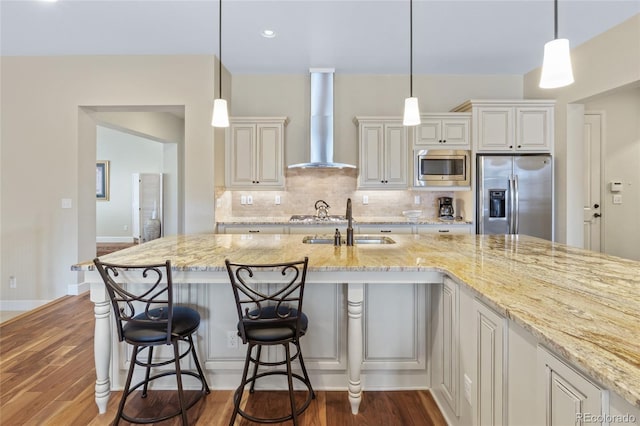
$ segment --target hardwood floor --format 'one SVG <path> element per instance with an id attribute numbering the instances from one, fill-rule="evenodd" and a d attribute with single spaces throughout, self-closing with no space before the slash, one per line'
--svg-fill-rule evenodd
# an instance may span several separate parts
<path id="1" fill-rule="evenodd" d="M 92 318 L 93 306 L 87 294 L 79 296 L 67 296 L 19 317 L 0 324 L 0 425 L 110 425 L 116 413 L 121 392 L 112 392 L 107 413 L 99 416 L 94 400 L 95 372 L 93 362 L 93 321 L 87 319 Z M 445 421 L 428 391 L 365 392 L 358 416 L 351 414 L 346 392 L 329 392 L 319 391 L 316 398 L 298 420 L 301 426 L 366 425 L 390 426 L 395 425 L 446 425 Z M 213 390 L 189 411 L 190 425 L 227 425 L 232 412 L 232 391 Z M 279 415 L 287 401 L 285 392 L 257 392 L 247 401 L 242 398 L 248 412 L 254 409 L 265 415 Z M 155 391 L 145 399 L 133 397 L 128 407 L 131 413 L 172 408 L 175 392 Z M 161 423 L 165 425 L 179 425 L 178 418 Z M 254 424 L 243 419 L 235 421 L 237 426 Z"/>

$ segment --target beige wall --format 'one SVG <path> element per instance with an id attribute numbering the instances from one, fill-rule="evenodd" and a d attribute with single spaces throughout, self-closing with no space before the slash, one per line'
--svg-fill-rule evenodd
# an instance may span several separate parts
<path id="1" fill-rule="evenodd" d="M 294 164 L 309 161 L 309 122 L 310 86 L 309 75 L 235 75 L 232 82 L 233 102 L 230 114 L 234 116 L 287 116 L 290 121 L 286 128 L 285 164 Z M 394 75 L 363 75 L 341 74 L 336 70 L 334 85 L 334 161 L 357 165 L 357 126 L 353 123 L 354 116 L 402 116 L 404 98 L 408 96 L 409 86 L 408 76 Z M 414 95 L 419 96 L 421 112 L 446 112 L 470 98 L 481 99 L 491 98 L 522 99 L 522 77 L 513 75 L 494 76 L 468 75 L 414 76 Z"/>
<path id="2" fill-rule="evenodd" d="M 603 156 L 603 177 L 602 200 L 603 252 L 640 261 L 640 94 L 640 87 L 623 90 L 588 101 L 585 105 L 585 111 L 604 112 L 603 143 L 602 150 Z M 617 205 L 612 202 L 612 194 L 609 190 L 608 183 L 614 180 L 623 182 L 622 204 Z"/>
<path id="3" fill-rule="evenodd" d="M 70 264 L 91 259 L 95 254 L 95 110 L 81 106 L 135 106 L 162 105 L 185 106 L 184 143 L 184 178 L 181 192 L 184 198 L 183 226 L 185 232 L 213 231 L 214 227 L 214 173 L 212 165 L 214 158 L 214 133 L 210 124 L 215 75 L 214 58 L 209 56 L 67 56 L 63 57 L 3 57 L 1 64 L 1 179 L 0 183 L 2 208 L 0 289 L 2 300 L 40 301 L 53 299 L 67 293 L 67 286 L 77 282 L 78 274 L 70 271 Z M 61 209 L 61 198 L 72 198 L 73 208 Z M 8 278 L 11 274 L 17 278 L 17 289 L 9 289 Z"/>
<path id="4" fill-rule="evenodd" d="M 585 99 L 622 87 L 634 85 L 640 80 L 640 13 L 610 30 L 572 49 L 572 55 L 575 83 L 564 88 L 552 90 L 538 88 L 540 69 L 535 69 L 524 76 L 524 98 L 556 99 L 555 134 L 555 150 L 556 240 L 572 245 L 582 246 L 583 177 L 582 173 L 583 155 L 581 122 L 573 118 L 577 110 L 574 104 L 583 104 Z"/>

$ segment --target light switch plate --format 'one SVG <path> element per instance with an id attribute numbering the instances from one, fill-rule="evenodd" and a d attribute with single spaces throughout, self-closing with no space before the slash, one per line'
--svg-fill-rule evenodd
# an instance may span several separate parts
<path id="1" fill-rule="evenodd" d="M 363 205 L 367 205 L 369 203 L 369 199 L 368 195 L 363 195 L 362 200 Z"/>
<path id="2" fill-rule="evenodd" d="M 242 199 L 240 201 L 241 205 L 246 205 L 247 203 L 247 197 L 243 195 L 243 196 L 239 197 Z"/>
<path id="3" fill-rule="evenodd" d="M 280 195 L 276 195 L 275 198 L 275 205 L 280 205 L 281 203 L 281 197 Z"/>
<path id="4" fill-rule="evenodd" d="M 72 207 L 72 199 L 68 198 L 65 198 L 61 199 L 61 208 L 66 209 L 71 209 Z"/>
<path id="5" fill-rule="evenodd" d="M 420 195 L 415 195 L 414 198 L 414 203 L 415 205 L 419 205 L 421 203 L 421 199 Z"/>
<path id="6" fill-rule="evenodd" d="M 248 195 L 246 198 L 246 202 L 248 205 L 252 205 L 253 203 L 253 199 L 251 195 Z"/>

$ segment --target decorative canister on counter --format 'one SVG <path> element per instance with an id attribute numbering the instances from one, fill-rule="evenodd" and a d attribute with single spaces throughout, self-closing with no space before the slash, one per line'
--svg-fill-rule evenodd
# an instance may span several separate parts
<path id="1" fill-rule="evenodd" d="M 157 216 L 156 204 L 154 201 L 154 209 L 151 214 L 151 217 L 144 222 L 143 229 L 143 234 L 144 242 L 150 241 L 154 239 L 159 238 L 161 233 L 161 223 Z"/>

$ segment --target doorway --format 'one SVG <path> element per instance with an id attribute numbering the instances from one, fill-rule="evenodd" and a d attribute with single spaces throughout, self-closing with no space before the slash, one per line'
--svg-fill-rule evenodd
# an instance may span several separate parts
<path id="1" fill-rule="evenodd" d="M 586 112 L 584 115 L 584 154 L 583 158 L 584 196 L 583 220 L 584 234 L 584 248 L 593 251 L 601 252 L 603 247 L 602 222 L 603 207 L 602 198 L 602 133 L 603 113 L 597 112 Z"/>

